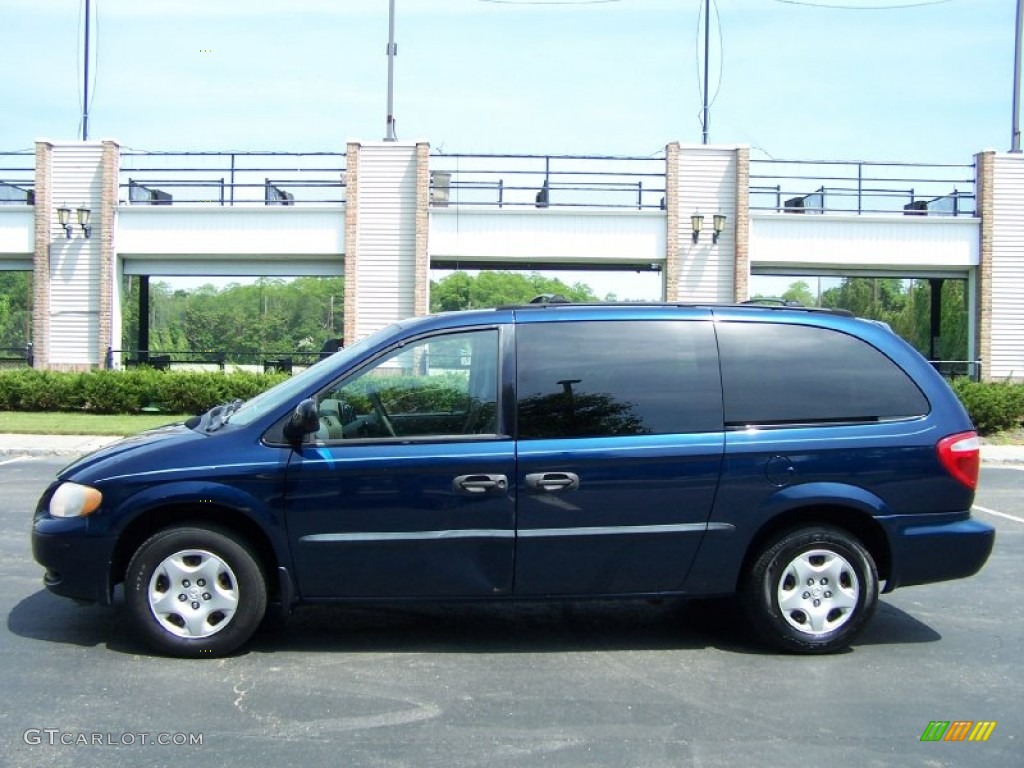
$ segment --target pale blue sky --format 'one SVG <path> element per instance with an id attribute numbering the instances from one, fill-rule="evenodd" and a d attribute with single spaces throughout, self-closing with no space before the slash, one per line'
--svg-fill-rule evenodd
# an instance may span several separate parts
<path id="1" fill-rule="evenodd" d="M 1015 0 L 847 0 L 805 0 L 822 8 L 789 0 L 718 0 L 712 6 L 711 143 L 750 145 L 754 158 L 866 160 L 967 164 L 983 149 L 1007 150 L 1010 146 Z M 700 143 L 702 37 L 698 23 L 704 0 L 531 0 L 396 0 L 395 116 L 399 140 L 423 140 L 448 153 L 596 154 L 645 156 L 660 153 L 668 142 Z M 341 151 L 348 140 L 376 141 L 385 137 L 388 0 L 93 0 L 90 139 L 111 138 L 132 149 Z M 35 139 L 76 139 L 80 132 L 82 0 L 0 0 L 0 152 L 31 148 Z M 611 276 L 620 296 L 639 298 L 657 287 L 658 275 Z"/>
<path id="2" fill-rule="evenodd" d="M 754 157 L 890 160 L 961 163 L 987 147 L 1006 151 L 1010 142 L 1015 0 L 956 0 L 896 10 L 829 9 L 772 0 L 717 0 L 723 56 L 718 55 L 718 29 L 713 25 L 711 141 L 752 145 Z M 584 4 L 538 0 L 521 4 L 464 0 L 397 0 L 395 110 L 399 140 L 423 139 L 448 152 L 557 153 L 644 155 L 660 152 L 668 141 L 700 142 L 698 0 L 624 0 Z M 381 140 L 385 131 L 387 0 L 91 0 L 96 15 L 90 135 L 142 149 L 334 150 L 349 140 Z M 80 128 L 80 0 L 0 0 L 0 151 L 27 148 L 38 138 L 74 139 Z M 865 7 L 908 4 L 922 0 L 806 0 L 811 3 Z"/>

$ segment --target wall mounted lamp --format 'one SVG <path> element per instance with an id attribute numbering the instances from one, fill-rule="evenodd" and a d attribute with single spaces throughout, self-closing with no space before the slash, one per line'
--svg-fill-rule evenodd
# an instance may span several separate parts
<path id="1" fill-rule="evenodd" d="M 90 239 L 91 229 L 89 222 L 91 214 L 91 209 L 84 207 L 77 207 L 77 220 L 79 225 L 83 232 L 85 239 Z M 718 216 L 715 217 L 716 237 L 717 240 Z"/>
<path id="2" fill-rule="evenodd" d="M 691 216 L 692 241 L 695 245 L 698 242 L 699 236 L 702 229 L 704 216 L 696 213 Z"/>
<path id="3" fill-rule="evenodd" d="M 727 219 L 727 216 L 723 214 L 714 214 L 713 219 L 713 231 L 712 242 L 717 243 L 722 232 L 724 231 Z"/>
<path id="4" fill-rule="evenodd" d="M 69 220 L 71 212 L 69 208 L 63 206 L 58 208 L 57 209 L 58 221 L 61 227 L 65 230 L 66 238 L 71 240 L 72 234 L 72 227 Z"/>
<path id="5" fill-rule="evenodd" d="M 85 240 L 89 238 L 91 234 L 91 228 L 89 224 L 92 209 L 82 206 L 77 208 L 76 212 L 77 222 L 83 232 Z M 65 231 L 66 239 L 71 239 L 72 235 L 73 227 L 70 221 L 71 210 L 65 206 L 60 206 L 57 210 L 58 221 L 60 225 Z"/>

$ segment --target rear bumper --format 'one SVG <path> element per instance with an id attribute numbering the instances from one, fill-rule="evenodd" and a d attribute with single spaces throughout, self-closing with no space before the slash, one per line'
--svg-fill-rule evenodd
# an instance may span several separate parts
<path id="1" fill-rule="evenodd" d="M 878 519 L 886 531 L 891 551 L 891 569 L 884 591 L 889 592 L 895 588 L 968 577 L 977 573 L 987 561 L 994 545 L 995 530 L 992 526 L 971 518 L 969 512 L 951 514 L 903 516 Z"/>

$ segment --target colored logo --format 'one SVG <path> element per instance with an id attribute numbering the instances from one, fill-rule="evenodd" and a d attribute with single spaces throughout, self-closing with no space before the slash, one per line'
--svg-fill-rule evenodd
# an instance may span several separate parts
<path id="1" fill-rule="evenodd" d="M 926 728 L 919 741 L 954 741 L 958 742 L 969 741 L 987 741 L 997 725 L 997 721 L 931 721 Z"/>

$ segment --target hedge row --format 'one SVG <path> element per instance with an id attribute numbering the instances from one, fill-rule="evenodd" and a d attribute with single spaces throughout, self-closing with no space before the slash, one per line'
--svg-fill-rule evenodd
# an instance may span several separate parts
<path id="1" fill-rule="evenodd" d="M 282 374 L 157 371 L 141 368 L 127 371 L 94 371 L 86 373 L 62 373 L 22 369 L 0 372 L 0 409 L 23 411 L 80 411 L 105 414 L 134 413 L 156 406 L 162 411 L 177 414 L 201 413 L 214 405 L 238 398 L 248 399 L 288 377 Z M 956 378 L 951 386 L 967 409 L 977 429 L 982 435 L 1018 427 L 1024 423 L 1024 384 L 990 382 L 982 383 Z"/>
<path id="2" fill-rule="evenodd" d="M 274 374 L 165 371 L 140 368 L 126 371 L 97 370 L 85 373 L 63 373 L 22 369 L 0 372 L 0 409 L 23 411 L 78 411 L 101 414 L 131 414 L 155 407 L 164 412 L 176 414 L 199 414 L 213 406 L 237 398 L 248 399 L 286 378 L 288 374 Z"/>
<path id="3" fill-rule="evenodd" d="M 984 435 L 1021 426 L 1024 421 L 1024 384 L 997 382 L 980 383 L 965 379 L 955 379 L 952 384 L 952 388 L 967 409 L 977 430 Z"/>

